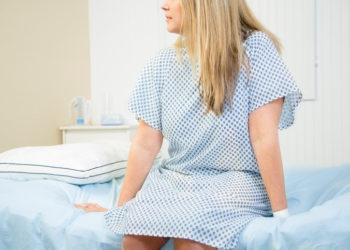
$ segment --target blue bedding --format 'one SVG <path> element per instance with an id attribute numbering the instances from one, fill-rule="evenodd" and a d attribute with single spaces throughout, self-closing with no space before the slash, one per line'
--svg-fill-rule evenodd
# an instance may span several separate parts
<path id="1" fill-rule="evenodd" d="M 104 223 L 103 213 L 87 213 L 74 207 L 74 203 L 94 202 L 106 207 L 111 207 L 116 203 L 124 177 L 120 177 L 103 184 L 74 185 L 52 180 L 19 181 L 7 179 L 0 179 L 0 249 L 12 250 L 23 249 L 76 249 L 120 249 L 122 235 L 116 235 L 109 231 Z M 350 243 L 350 164 L 329 168 L 320 168 L 308 166 L 291 166 L 285 167 L 285 178 L 288 203 L 291 216 L 286 218 L 261 217 L 248 224 L 242 232 L 237 249 L 349 249 Z M 172 239 L 162 246 L 162 250 L 174 250 Z"/>

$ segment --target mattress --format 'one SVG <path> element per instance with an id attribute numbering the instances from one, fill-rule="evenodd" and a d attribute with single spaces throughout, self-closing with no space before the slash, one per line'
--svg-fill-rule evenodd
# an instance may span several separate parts
<path id="1" fill-rule="evenodd" d="M 78 249 L 121 249 L 121 241 L 123 236 L 115 234 L 109 231 L 104 222 L 103 213 L 87 213 L 74 207 L 74 203 L 94 202 L 104 207 L 110 208 L 117 202 L 124 176 L 99 184 L 77 185 L 53 180 L 18 181 L 9 179 L 0 179 L 0 249 L 12 250 L 23 249 Z M 316 166 L 290 166 L 285 169 L 285 179 L 288 204 L 291 216 L 287 218 L 262 217 L 254 220 L 243 229 L 236 249 L 348 249 L 350 242 L 350 164 L 326 168 L 320 168 Z M 173 242 L 171 238 L 161 249 L 166 250 L 174 250 Z"/>

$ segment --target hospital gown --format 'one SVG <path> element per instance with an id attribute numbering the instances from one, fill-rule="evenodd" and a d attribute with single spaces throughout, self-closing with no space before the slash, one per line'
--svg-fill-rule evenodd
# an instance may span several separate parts
<path id="1" fill-rule="evenodd" d="M 300 102 L 302 94 L 276 49 L 271 39 L 263 31 L 254 31 L 244 42 L 244 48 L 250 60 L 251 73 L 249 81 L 245 67 L 241 68 L 233 98 L 231 108 L 225 99 L 223 115 L 217 116 L 212 112 L 205 115 L 206 106 L 201 99 L 198 88 L 198 66 L 193 78 L 191 63 L 185 49 L 181 50 L 185 64 L 178 63 L 174 47 L 161 50 L 147 62 L 129 99 L 129 109 L 138 117 L 157 130 L 161 131 L 164 137 L 169 141 L 168 158 L 162 160 L 157 167 L 152 168 L 143 185 L 134 198 L 126 202 L 121 206 L 112 208 L 104 215 L 109 229 L 118 234 L 127 234 L 182 238 L 189 239 L 221 249 L 234 249 L 238 241 L 240 232 L 252 220 L 261 216 L 272 216 L 271 205 L 259 171 L 256 158 L 249 138 L 248 117 L 252 111 L 277 98 L 285 97 L 283 108 L 278 127 L 283 130 L 293 124 L 296 108 Z"/>

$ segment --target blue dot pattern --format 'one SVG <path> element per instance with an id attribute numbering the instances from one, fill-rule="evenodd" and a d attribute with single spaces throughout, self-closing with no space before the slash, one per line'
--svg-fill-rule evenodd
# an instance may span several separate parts
<path id="1" fill-rule="evenodd" d="M 295 110 L 301 100 L 302 95 L 286 66 L 283 62 L 272 41 L 264 32 L 256 31 L 243 43 L 251 64 L 251 73 L 249 81 L 244 66 L 240 71 L 231 109 L 225 100 L 223 116 L 217 116 L 212 112 L 205 116 L 206 105 L 201 101 L 198 89 L 198 67 L 194 78 L 188 55 L 183 49 L 184 66 L 178 62 L 174 48 L 163 49 L 148 61 L 129 100 L 129 109 L 135 114 L 137 119 L 141 119 L 162 133 L 169 142 L 169 157 L 151 169 L 143 185 L 134 198 L 120 206 L 111 209 L 104 215 L 109 229 L 118 234 L 127 234 L 182 238 L 189 239 L 221 249 L 234 249 L 238 242 L 240 232 L 252 220 L 261 216 L 272 216 L 271 206 L 249 138 L 248 121 L 250 112 L 279 97 L 285 97 L 278 129 L 284 129 L 292 125 L 294 120 Z"/>

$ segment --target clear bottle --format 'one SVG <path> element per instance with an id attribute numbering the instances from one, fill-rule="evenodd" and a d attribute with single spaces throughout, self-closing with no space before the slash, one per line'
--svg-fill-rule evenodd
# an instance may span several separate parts
<path id="1" fill-rule="evenodd" d="M 83 96 L 77 96 L 72 99 L 69 106 L 69 114 L 70 118 L 76 126 L 77 125 L 86 125 L 89 123 L 91 104 L 89 100 L 88 100 Z"/>

